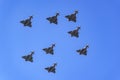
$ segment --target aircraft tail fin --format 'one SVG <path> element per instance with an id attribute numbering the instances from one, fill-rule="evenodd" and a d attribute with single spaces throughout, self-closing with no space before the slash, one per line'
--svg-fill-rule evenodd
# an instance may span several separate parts
<path id="1" fill-rule="evenodd" d="M 48 49 L 44 48 L 43 51 L 46 51 Z"/>
<path id="2" fill-rule="evenodd" d="M 69 18 L 69 15 L 68 15 L 66 16 L 65 17 L 65 18 Z"/>
<path id="3" fill-rule="evenodd" d="M 76 50 L 76 52 L 79 52 L 79 50 Z"/>
<path id="4" fill-rule="evenodd" d="M 23 20 L 19 22 L 22 23 L 24 24 L 26 22 Z"/>
<path id="5" fill-rule="evenodd" d="M 73 32 L 71 31 L 67 32 L 70 34 Z"/>
<path id="6" fill-rule="evenodd" d="M 45 18 L 48 20 L 50 20 L 50 16 L 49 18 Z"/>
<path id="7" fill-rule="evenodd" d="M 45 70 L 49 70 L 48 66 L 46 69 L 45 67 Z"/>

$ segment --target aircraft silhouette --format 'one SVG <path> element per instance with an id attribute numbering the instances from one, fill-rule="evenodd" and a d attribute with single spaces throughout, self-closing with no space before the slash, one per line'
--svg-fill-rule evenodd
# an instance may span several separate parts
<path id="1" fill-rule="evenodd" d="M 33 62 L 33 57 L 32 56 L 34 53 L 34 51 L 33 51 L 29 54 L 21 57 L 24 59 L 26 60 L 24 61 L 28 61 Z"/>
<path id="2" fill-rule="evenodd" d="M 72 31 L 70 31 L 67 33 L 71 35 L 71 37 L 73 37 L 73 36 L 78 38 L 79 36 L 79 32 L 78 32 L 80 28 L 81 27 L 76 27 L 78 28 Z"/>
<path id="3" fill-rule="evenodd" d="M 86 55 L 87 55 L 87 48 L 89 48 L 89 46 L 87 45 L 83 48 L 75 51 L 78 52 L 81 56 L 81 54 Z"/>
<path id="4" fill-rule="evenodd" d="M 32 27 L 32 24 L 31 19 L 34 17 L 32 16 L 28 17 L 30 18 L 20 21 L 20 23 L 21 23 L 25 26 Z"/>
<path id="5" fill-rule="evenodd" d="M 47 55 L 48 53 L 53 55 L 54 54 L 54 50 L 53 49 L 55 46 L 55 44 L 52 44 L 52 46 L 47 48 L 45 48 L 42 50 L 46 52 Z"/>
<path id="6" fill-rule="evenodd" d="M 68 19 L 68 21 L 71 21 L 76 22 L 76 14 L 78 14 L 78 11 L 75 11 L 73 14 L 67 15 L 64 17 Z"/>
<path id="7" fill-rule="evenodd" d="M 47 70 L 49 72 L 56 73 L 56 68 L 55 68 L 57 65 L 57 63 L 54 63 L 53 66 L 47 67 L 44 69 Z"/>
<path id="8" fill-rule="evenodd" d="M 51 23 L 58 24 L 58 20 L 57 17 L 59 14 L 60 13 L 56 13 L 56 15 L 51 17 L 45 18 Z"/>

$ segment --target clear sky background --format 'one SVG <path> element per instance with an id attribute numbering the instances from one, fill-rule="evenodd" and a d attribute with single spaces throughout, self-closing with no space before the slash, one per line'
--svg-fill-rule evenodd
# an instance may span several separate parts
<path id="1" fill-rule="evenodd" d="M 120 80 L 120 46 L 119 48 L 120 42 L 120 0 L 0 0 L 0 80 Z M 64 16 L 72 13 L 76 10 L 80 11 L 77 15 L 77 23 L 72 22 L 68 22 Z M 51 46 L 52 43 L 56 43 L 55 51 L 55 55 L 46 55 L 44 51 L 41 49 Z M 61 14 L 58 18 L 58 25 L 51 24 L 45 19 L 56 14 L 57 11 Z M 33 27 L 31 28 L 23 26 L 20 21 L 27 18 L 32 15 L 33 15 L 32 23 Z M 57 68 L 57 74 L 49 73 L 43 69 L 53 64 L 54 62 L 58 63 Z M 81 26 L 80 34 L 79 38 L 72 37 L 66 32 L 76 29 L 77 26 Z M 75 50 L 82 48 L 87 44 L 89 44 L 88 55 L 86 56 L 77 54 Z M 34 62 L 32 63 L 24 61 L 21 56 L 29 54 L 34 49 L 35 53 L 33 56 Z"/>

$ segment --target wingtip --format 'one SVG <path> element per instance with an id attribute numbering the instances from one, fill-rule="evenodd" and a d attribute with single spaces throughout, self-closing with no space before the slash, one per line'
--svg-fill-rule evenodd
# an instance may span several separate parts
<path id="1" fill-rule="evenodd" d="M 78 30 L 82 28 L 80 27 L 79 25 L 77 28 Z"/>
<path id="2" fill-rule="evenodd" d="M 32 56 L 35 52 L 33 51 L 31 51 Z"/>
<path id="3" fill-rule="evenodd" d="M 89 48 L 89 45 L 87 43 L 86 47 Z"/>
<path id="4" fill-rule="evenodd" d="M 61 14 L 57 13 L 56 12 L 56 16 L 59 16 Z"/>
<path id="5" fill-rule="evenodd" d="M 53 46 L 54 48 L 56 44 L 55 43 L 51 45 Z"/>
<path id="6" fill-rule="evenodd" d="M 34 15 L 30 16 L 30 19 L 34 18 L 33 17 L 33 16 Z"/>
<path id="7" fill-rule="evenodd" d="M 78 10 L 77 11 L 76 9 L 75 14 L 78 14 Z"/>
<path id="8" fill-rule="evenodd" d="M 57 66 L 57 63 L 54 63 L 54 66 Z"/>

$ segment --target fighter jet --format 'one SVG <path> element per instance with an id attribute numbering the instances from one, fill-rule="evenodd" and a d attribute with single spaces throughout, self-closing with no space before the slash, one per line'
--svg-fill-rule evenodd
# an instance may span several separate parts
<path id="1" fill-rule="evenodd" d="M 42 50 L 46 52 L 47 55 L 48 53 L 52 55 L 54 54 L 54 50 L 53 49 L 55 46 L 55 44 L 52 44 L 52 46 L 47 48 L 45 48 Z"/>
<path id="2" fill-rule="evenodd" d="M 73 14 L 67 15 L 64 17 L 68 19 L 68 21 L 71 21 L 76 22 L 76 14 L 78 14 L 78 11 L 75 11 Z"/>
<path id="3" fill-rule="evenodd" d="M 34 52 L 33 50 L 29 55 L 22 56 L 23 60 L 24 58 L 26 62 L 27 61 L 33 62 L 33 57 L 31 56 L 35 53 Z"/>
<path id="4" fill-rule="evenodd" d="M 20 23 L 21 23 L 25 26 L 32 27 L 32 24 L 31 19 L 34 17 L 32 16 L 28 17 L 30 18 L 20 21 Z"/>
<path id="5" fill-rule="evenodd" d="M 87 55 L 87 48 L 89 48 L 89 46 L 87 45 L 83 48 L 75 51 L 78 52 L 81 56 L 81 54 L 86 55 Z"/>
<path id="6" fill-rule="evenodd" d="M 78 28 L 72 31 L 70 31 L 67 33 L 71 35 L 71 37 L 73 37 L 73 36 L 78 38 L 79 36 L 79 32 L 78 32 L 80 28 L 81 27 L 76 27 Z"/>
<path id="7" fill-rule="evenodd" d="M 59 14 L 60 13 L 56 13 L 56 15 L 51 17 L 45 18 L 51 23 L 58 24 L 58 20 L 57 17 Z"/>
<path id="8" fill-rule="evenodd" d="M 56 73 L 56 68 L 55 68 L 57 65 L 57 63 L 54 63 L 53 66 L 47 67 L 44 69 L 47 70 L 49 72 Z"/>

